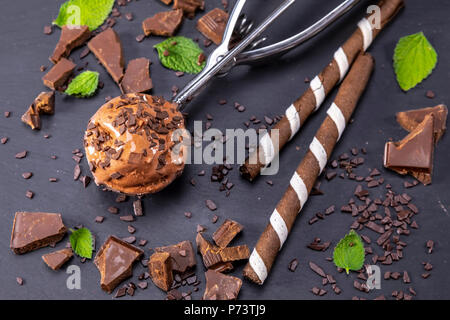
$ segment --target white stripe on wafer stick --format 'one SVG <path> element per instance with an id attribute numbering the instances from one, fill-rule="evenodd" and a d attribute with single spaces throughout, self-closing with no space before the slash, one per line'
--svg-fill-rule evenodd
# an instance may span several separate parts
<path id="1" fill-rule="evenodd" d="M 259 254 L 255 248 L 249 258 L 249 263 L 253 270 L 261 281 L 261 283 L 263 283 L 267 277 L 268 274 L 267 269 L 262 259 Z"/>
<path id="2" fill-rule="evenodd" d="M 314 137 L 312 142 L 309 147 L 310 150 L 314 155 L 319 164 L 320 170 L 319 174 L 322 172 L 326 164 L 327 160 L 327 156 L 326 152 L 324 148 L 320 142 L 316 137 Z"/>
<path id="3" fill-rule="evenodd" d="M 346 122 L 345 118 L 342 113 L 341 109 L 333 102 L 327 112 L 327 113 L 336 125 L 338 132 L 338 139 L 336 140 L 339 140 L 346 126 Z"/>
<path id="4" fill-rule="evenodd" d="M 289 140 L 291 140 L 296 133 L 297 133 L 300 128 L 300 117 L 298 112 L 293 104 L 292 103 L 288 109 L 287 109 L 285 113 L 287 120 L 288 120 L 290 125 L 291 133 Z"/>
<path id="5" fill-rule="evenodd" d="M 318 75 L 310 82 L 310 87 L 314 94 L 316 102 L 315 109 L 316 110 L 318 109 L 324 100 L 325 98 L 325 91 L 322 83 Z"/>
<path id="6" fill-rule="evenodd" d="M 275 153 L 274 147 L 271 139 L 270 135 L 266 132 L 261 138 L 259 143 L 264 153 L 264 157 L 265 163 L 264 163 L 266 166 L 271 163 L 274 157 Z"/>
<path id="7" fill-rule="evenodd" d="M 286 224 L 284 220 L 279 213 L 275 207 L 275 209 L 270 218 L 270 223 L 278 236 L 278 237 L 280 241 L 280 249 L 279 247 L 280 251 L 288 235 L 288 230 Z"/>
<path id="8" fill-rule="evenodd" d="M 303 206 L 306 202 L 308 198 L 308 191 L 306 186 L 303 180 L 298 174 L 299 173 L 295 172 L 294 173 L 290 181 L 290 184 L 296 193 L 300 203 L 300 207 L 304 207 Z"/>
<path id="9" fill-rule="evenodd" d="M 334 58 L 339 68 L 340 76 L 340 81 L 342 81 L 345 76 L 347 72 L 349 67 L 349 63 L 346 55 L 342 47 L 340 47 L 334 54 Z"/>
<path id="10" fill-rule="evenodd" d="M 359 21 L 358 26 L 361 31 L 363 35 L 363 48 L 365 52 L 367 49 L 371 44 L 373 39 L 372 28 L 370 22 L 365 18 L 363 18 L 363 19 Z"/>

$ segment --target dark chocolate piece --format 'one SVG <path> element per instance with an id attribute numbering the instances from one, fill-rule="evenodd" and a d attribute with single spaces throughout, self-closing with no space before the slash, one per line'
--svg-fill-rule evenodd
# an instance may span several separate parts
<path id="1" fill-rule="evenodd" d="M 177 244 L 169 246 L 155 248 L 155 252 L 166 252 L 170 254 L 171 266 L 173 271 L 176 272 L 183 273 L 193 268 L 196 264 L 195 255 L 193 247 L 191 241 L 184 241 Z"/>
<path id="2" fill-rule="evenodd" d="M 47 264 L 47 266 L 54 270 L 58 270 L 59 269 L 73 256 L 73 252 L 71 248 L 65 248 L 60 250 L 46 254 L 42 256 L 43 261 Z"/>
<path id="3" fill-rule="evenodd" d="M 101 277 L 101 288 L 109 293 L 110 293 L 124 280 L 132 276 L 132 267 L 134 262 L 143 255 L 144 251 L 114 236 L 110 236 L 101 247 L 96 256 L 94 262 L 100 273 Z"/>
<path id="4" fill-rule="evenodd" d="M 428 114 L 420 124 L 409 134 L 405 138 L 398 142 L 387 142 L 385 146 L 384 162 L 384 166 L 403 175 L 410 174 L 425 185 L 430 184 L 433 165 L 434 141 L 434 118 L 433 114 Z"/>
<path id="5" fill-rule="evenodd" d="M 62 58 L 68 57 L 73 49 L 82 45 L 87 41 L 91 34 L 87 26 L 66 26 L 62 26 L 60 38 L 56 46 L 50 59 L 54 63 L 56 63 Z"/>
<path id="6" fill-rule="evenodd" d="M 209 270 L 205 273 L 206 281 L 206 288 L 203 296 L 203 300 L 236 300 L 238 296 L 240 289 L 242 285 L 242 280 L 236 277 L 225 275 L 219 272 L 213 270 Z"/>
<path id="7" fill-rule="evenodd" d="M 184 14 L 190 19 L 194 18 L 195 14 L 198 9 L 203 10 L 204 10 L 204 0 L 174 0 L 173 9 L 182 9 Z"/>
<path id="8" fill-rule="evenodd" d="M 206 14 L 198 20 L 197 25 L 197 29 L 207 38 L 213 41 L 218 46 L 222 41 L 223 36 L 228 19 L 228 14 L 224 11 L 218 8 L 215 8 Z M 271 119 L 270 118 L 268 122 L 269 126 L 274 121 Z"/>
<path id="9" fill-rule="evenodd" d="M 446 130 L 446 123 L 448 112 L 447 106 L 442 104 L 434 107 L 422 108 L 423 109 L 410 110 L 397 113 L 396 116 L 397 122 L 406 130 L 410 132 L 414 130 L 425 118 L 425 116 L 429 114 L 433 114 L 434 118 L 434 133 L 436 143 L 442 136 Z"/>
<path id="10" fill-rule="evenodd" d="M 224 223 L 214 232 L 213 237 L 213 239 L 218 246 L 222 248 L 225 248 L 235 237 L 238 233 L 242 231 L 243 227 L 242 225 L 235 221 L 228 219 L 224 221 Z"/>
<path id="11" fill-rule="evenodd" d="M 41 248 L 60 241 L 64 236 L 67 230 L 62 221 L 61 214 L 57 213 L 31 212 L 16 212 L 12 230 L 10 246 L 14 253 L 19 254 L 23 254 L 36 249 Z"/>
<path id="12" fill-rule="evenodd" d="M 41 92 L 35 99 L 26 112 L 22 115 L 21 119 L 24 123 L 28 125 L 33 129 L 40 129 L 41 127 L 40 114 L 53 114 L 55 106 L 55 99 L 54 90 L 49 92 Z"/>
<path id="13" fill-rule="evenodd" d="M 179 9 L 157 13 L 153 16 L 148 18 L 143 21 L 142 26 L 144 32 L 146 36 L 152 35 L 163 36 L 173 36 L 176 31 L 180 25 L 182 21 L 183 17 L 183 10 Z"/>
<path id="14" fill-rule="evenodd" d="M 73 72 L 76 66 L 73 62 L 65 58 L 61 58 L 59 62 L 52 67 L 42 78 L 43 84 L 51 89 L 56 90 L 60 88 L 65 84 L 69 77 Z"/>
<path id="15" fill-rule="evenodd" d="M 169 291 L 173 283 L 172 264 L 169 252 L 155 252 L 150 258 L 148 264 L 149 272 L 151 276 L 153 282 L 156 286 L 165 291 Z"/>
<path id="16" fill-rule="evenodd" d="M 127 68 L 123 77 L 121 83 L 120 87 L 123 93 L 142 93 L 148 91 L 153 88 L 152 81 L 150 77 L 149 67 L 150 65 L 150 60 L 146 58 L 139 58 L 129 61 Z"/>
<path id="17" fill-rule="evenodd" d="M 125 66 L 121 41 L 119 37 L 113 29 L 109 28 L 96 36 L 88 42 L 88 47 L 94 54 L 101 63 L 106 69 L 116 83 L 120 83 L 121 80 L 124 74 L 124 64 Z"/>

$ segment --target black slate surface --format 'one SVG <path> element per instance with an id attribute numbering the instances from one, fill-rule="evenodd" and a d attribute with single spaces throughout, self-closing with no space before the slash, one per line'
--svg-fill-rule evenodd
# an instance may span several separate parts
<path id="1" fill-rule="evenodd" d="M 106 86 L 91 99 L 78 99 L 56 95 L 56 115 L 43 117 L 42 131 L 33 131 L 20 122 L 20 117 L 39 92 L 43 91 L 41 65 L 51 66 L 48 59 L 59 37 L 58 28 L 49 37 L 41 31 L 57 14 L 59 5 L 64 1 L 3 1 L 0 13 L 0 98 L 0 136 L 9 136 L 9 141 L 0 147 L 0 236 L 0 299 L 112 299 L 99 287 L 99 274 L 92 262 L 81 263 L 77 257 L 69 263 L 81 266 L 81 290 L 67 290 L 65 269 L 55 272 L 46 267 L 40 257 L 54 249 L 46 248 L 20 256 L 13 254 L 8 247 L 14 211 L 38 211 L 61 212 L 67 227 L 84 224 L 95 233 L 98 248 L 108 235 L 129 236 L 126 223 L 106 211 L 108 207 L 115 204 L 115 194 L 100 191 L 92 182 L 86 189 L 72 179 L 74 162 L 71 158 L 71 150 L 82 147 L 82 136 L 88 119 L 104 101 L 104 97 L 120 95 L 119 90 L 102 66 L 98 65 L 92 54 L 79 63 L 80 48 L 70 56 L 80 65 L 88 60 L 90 70 L 99 71 Z M 349 299 L 356 295 L 371 298 L 383 294 L 389 297 L 392 290 L 405 290 L 412 285 L 420 299 L 450 298 L 450 281 L 447 273 L 449 254 L 450 203 L 449 186 L 450 141 L 447 133 L 438 146 L 435 155 L 433 185 L 426 187 L 418 186 L 408 191 L 421 211 L 417 218 L 420 229 L 408 236 L 403 260 L 381 270 L 408 271 L 412 280 L 409 286 L 398 280 L 382 281 L 382 289 L 364 295 L 352 287 L 357 274 L 337 274 L 332 264 L 324 259 L 332 255 L 332 248 L 325 253 L 313 252 L 305 247 L 315 236 L 335 244 L 349 229 L 352 219 L 339 211 L 311 226 L 307 222 L 314 214 L 335 203 L 339 207 L 346 203 L 353 193 L 355 182 L 338 179 L 328 182 L 322 178 L 323 196 L 311 197 L 295 225 L 266 283 L 260 287 L 245 281 L 240 295 L 241 299 L 313 299 L 310 288 L 321 285 L 321 279 L 308 269 L 308 261 L 313 261 L 334 275 L 343 292 L 338 297 L 331 292 L 319 299 Z M 402 191 L 403 182 L 408 180 L 382 168 L 383 145 L 388 138 L 401 139 L 406 133 L 396 124 L 394 114 L 401 110 L 428 106 L 449 102 L 450 22 L 447 15 L 450 9 L 449 1 L 430 1 L 408 0 L 405 8 L 374 42 L 369 51 L 376 59 L 375 72 L 354 116 L 354 123 L 348 126 L 332 157 L 355 147 L 367 147 L 368 153 L 364 170 L 377 167 L 398 192 Z M 186 239 L 194 241 L 196 224 L 206 225 L 209 236 L 225 218 L 235 219 L 246 227 L 235 243 L 253 246 L 268 221 L 269 216 L 288 184 L 289 178 L 300 161 L 334 96 L 335 90 L 318 113 L 312 116 L 302 130 L 282 152 L 279 173 L 270 178 L 261 178 L 251 184 L 241 179 L 236 166 L 228 176 L 235 185 L 229 198 L 208 180 L 212 167 L 205 165 L 191 165 L 186 168 L 183 176 L 162 192 L 144 199 L 145 215 L 131 224 L 137 228 L 135 237 L 149 240 L 147 247 L 172 244 Z M 279 59 L 272 59 L 269 63 L 254 67 L 242 66 L 235 69 L 225 78 L 216 79 L 202 94 L 189 105 L 190 120 L 205 120 L 206 112 L 214 116 L 213 126 L 220 129 L 240 127 L 252 114 L 260 118 L 282 114 L 287 106 L 307 88 L 303 78 L 314 76 L 328 63 L 335 49 L 351 34 L 370 1 L 362 2 L 342 19 L 310 42 Z M 122 13 L 133 12 L 134 20 L 130 22 L 120 18 L 114 28 L 122 39 L 126 60 L 143 56 L 152 59 L 151 74 L 155 86 L 152 93 L 170 98 L 171 85 L 183 86 L 192 76 L 178 77 L 162 67 L 152 46 L 163 39 L 152 37 L 139 44 L 134 38 L 141 33 L 140 24 L 143 19 L 166 8 L 162 3 L 152 0 L 139 0 L 119 9 Z M 439 62 L 431 77 L 406 94 L 397 86 L 392 67 L 392 53 L 399 37 L 420 31 L 424 32 L 439 54 Z M 304 0 L 298 2 L 265 33 L 273 40 L 293 33 L 308 25 L 340 2 Z M 253 0 L 248 3 L 246 11 L 253 20 L 260 21 L 278 2 Z M 146 291 L 138 290 L 134 299 L 163 299 L 165 294 L 150 283 Z M 179 34 L 203 39 L 195 29 L 195 20 L 185 20 Z M 204 199 L 213 199 L 218 206 L 219 223 L 211 224 L 212 213 L 204 206 Z M 425 281 L 421 277 L 423 261 L 430 261 L 434 266 L 431 277 Z M 287 270 L 288 262 L 294 258 L 301 263 L 294 274 Z M 425 243 L 430 238 L 436 243 L 433 255 L 426 254 Z M 132 202 L 119 204 L 122 215 L 132 213 Z M 13 155 L 23 150 L 30 151 L 26 159 L 16 160 Z M 247 107 L 241 114 L 232 107 L 235 100 Z M 206 10 L 219 6 L 221 1 L 206 0 Z M 29 180 L 22 179 L 21 173 L 31 170 L 35 175 Z M 432 101 L 424 96 L 429 88 L 437 94 Z M 134 280 L 145 269 L 138 264 L 134 270 Z M 96 215 L 106 216 L 104 224 L 95 224 Z M 201 261 L 198 257 L 197 275 L 203 280 Z M 36 193 L 32 200 L 25 198 L 28 189 Z M 216 102 L 225 97 L 229 102 L 222 107 Z M 24 278 L 24 286 L 16 285 L 17 276 Z M 362 231 L 374 240 L 376 236 L 371 230 Z M 242 276 L 242 264 L 232 274 Z M 195 175 L 202 169 L 208 173 L 203 178 Z M 87 163 L 82 160 L 83 174 L 88 173 Z M 192 295 L 200 299 L 204 286 L 203 282 L 200 291 Z M 185 210 L 194 214 L 190 220 L 184 217 Z M 10 119 L 3 117 L 3 111 L 11 111 Z M 49 183 L 49 177 L 59 178 L 58 183 Z M 62 248 L 68 240 L 67 236 L 56 248 Z M 197 182 L 195 188 L 188 183 L 194 177 Z M 267 179 L 274 181 L 273 187 L 265 183 Z M 382 195 L 382 187 L 372 192 Z M 58 155 L 56 160 L 49 159 L 51 155 Z"/>

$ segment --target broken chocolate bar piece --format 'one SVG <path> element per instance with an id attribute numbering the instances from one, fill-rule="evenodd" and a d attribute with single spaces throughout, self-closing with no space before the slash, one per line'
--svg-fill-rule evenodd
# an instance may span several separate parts
<path id="1" fill-rule="evenodd" d="M 40 129 L 41 125 L 40 114 L 54 114 L 55 99 L 54 90 L 49 92 L 41 92 L 35 99 L 26 112 L 22 115 L 21 119 L 24 123 L 28 125 L 33 129 Z"/>
<path id="2" fill-rule="evenodd" d="M 222 248 L 224 248 L 234 239 L 236 235 L 242 231 L 243 227 L 242 225 L 235 221 L 227 219 L 224 222 L 213 234 L 213 239 L 218 246 Z"/>
<path id="3" fill-rule="evenodd" d="M 71 248 L 65 248 L 60 250 L 46 254 L 42 256 L 43 261 L 47 264 L 47 266 L 54 270 L 57 270 L 61 268 L 66 262 L 72 258 L 73 254 L 73 252 Z"/>
<path id="4" fill-rule="evenodd" d="M 250 253 L 249 249 L 247 245 L 241 245 L 239 246 L 222 248 L 219 253 L 221 258 L 222 262 L 228 262 L 246 259 L 248 259 L 250 255 Z"/>
<path id="5" fill-rule="evenodd" d="M 89 30 L 88 26 L 76 26 L 72 25 L 68 26 L 66 25 L 62 27 L 61 32 L 60 38 L 56 46 L 50 59 L 54 63 L 56 63 L 62 58 L 68 57 L 73 49 L 82 45 L 88 40 L 91 34 Z"/>
<path id="6" fill-rule="evenodd" d="M 114 30 L 109 28 L 104 31 L 100 33 L 88 42 L 88 47 L 94 54 L 100 62 L 106 69 L 116 83 L 120 83 L 124 73 L 124 60 L 122 46 L 120 38 Z"/>
<path id="7" fill-rule="evenodd" d="M 65 84 L 69 77 L 73 72 L 76 66 L 73 62 L 65 58 L 61 58 L 58 63 L 53 66 L 42 78 L 44 85 L 51 89 L 56 90 L 60 88 Z"/>
<path id="8" fill-rule="evenodd" d="M 204 0 L 174 0 L 173 8 L 176 9 L 182 9 L 185 16 L 186 15 L 190 19 L 194 18 L 195 14 L 195 13 L 198 9 L 203 10 L 204 10 Z"/>
<path id="9" fill-rule="evenodd" d="M 401 174 L 410 174 L 425 185 L 430 184 L 433 165 L 434 141 L 434 118 L 433 113 L 425 116 L 424 120 L 410 133 L 403 139 L 399 142 L 387 142 L 385 146 L 384 161 L 384 166 Z"/>
<path id="10" fill-rule="evenodd" d="M 155 252 L 150 258 L 148 264 L 149 272 L 151 276 L 153 282 L 156 286 L 165 291 L 170 290 L 173 282 L 173 278 L 170 255 L 168 252 Z"/>
<path id="11" fill-rule="evenodd" d="M 206 286 L 205 291 L 203 296 L 203 300 L 236 300 L 240 291 L 242 284 L 242 280 L 236 277 L 222 274 L 213 270 L 208 270 L 205 274 L 206 282 Z"/>
<path id="12" fill-rule="evenodd" d="M 110 236 L 101 247 L 94 260 L 94 263 L 99 271 L 101 276 L 101 288 L 109 293 L 110 293 L 124 280 L 132 276 L 132 269 L 133 263 L 141 257 L 144 252 L 140 249 L 114 236 Z"/>
<path id="13" fill-rule="evenodd" d="M 414 130 L 424 119 L 427 114 L 433 114 L 434 118 L 434 127 L 435 143 L 439 140 L 446 131 L 446 124 L 448 112 L 447 106 L 441 104 L 434 107 L 431 107 L 419 109 L 405 111 L 397 113 L 396 118 L 398 123 L 406 130 L 410 132 Z"/>
<path id="14" fill-rule="evenodd" d="M 177 244 L 169 246 L 155 248 L 155 252 L 166 252 L 170 254 L 171 266 L 173 271 L 176 272 L 183 273 L 192 268 L 196 265 L 195 255 L 191 241 L 184 241 Z"/>
<path id="15" fill-rule="evenodd" d="M 213 41 L 218 46 L 222 41 L 223 36 L 228 19 L 228 14 L 224 11 L 218 8 L 215 8 L 206 14 L 198 20 L 197 25 L 197 29 L 207 38 Z"/>
<path id="16" fill-rule="evenodd" d="M 143 21 L 142 26 L 144 32 L 146 36 L 152 35 L 163 36 L 173 36 L 175 32 L 178 28 L 182 21 L 183 17 L 183 10 L 179 9 L 174 10 L 156 13 L 154 16 L 150 17 Z"/>
<path id="17" fill-rule="evenodd" d="M 206 268 L 213 268 L 217 265 L 223 263 L 222 259 L 220 255 L 220 248 L 216 246 L 204 238 L 201 233 L 197 233 L 196 239 L 197 249 L 201 255 L 203 260 L 203 263 Z"/>
<path id="18" fill-rule="evenodd" d="M 17 254 L 22 254 L 59 242 L 64 236 L 67 230 L 62 221 L 61 214 L 57 213 L 31 212 L 16 212 L 13 225 L 10 244 L 10 248 Z"/>
<path id="19" fill-rule="evenodd" d="M 216 264 L 208 269 L 223 273 L 226 273 L 232 271 L 234 268 L 232 263 L 230 262 L 223 262 Z"/>
<path id="20" fill-rule="evenodd" d="M 123 93 L 142 93 L 148 91 L 153 87 L 149 72 L 150 60 L 146 58 L 140 58 L 129 61 L 126 71 L 122 79 L 121 84 L 121 89 Z"/>

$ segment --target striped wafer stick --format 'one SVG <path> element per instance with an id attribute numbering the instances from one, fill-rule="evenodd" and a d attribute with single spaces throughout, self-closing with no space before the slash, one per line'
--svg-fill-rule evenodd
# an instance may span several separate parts
<path id="1" fill-rule="evenodd" d="M 254 282 L 260 284 L 264 282 L 278 253 L 292 228 L 296 217 L 307 201 L 310 192 L 317 178 L 324 168 L 335 145 L 341 136 L 367 84 L 374 66 L 374 61 L 370 54 L 366 53 L 358 56 L 351 69 L 341 85 L 334 102 L 327 111 L 327 116 L 314 137 L 308 151 L 292 177 L 289 186 L 270 217 L 270 221 L 258 241 L 244 269 L 244 276 Z"/>
<path id="2" fill-rule="evenodd" d="M 403 6 L 403 0 L 381 0 L 378 5 L 380 9 L 380 28 L 372 27 L 372 23 L 377 23 L 373 13 L 360 21 L 356 30 L 353 34 L 334 54 L 333 60 L 311 81 L 308 89 L 292 104 L 286 109 L 284 117 L 271 129 L 278 129 L 278 134 L 275 138 L 279 141 L 273 141 L 269 133 L 267 133 L 262 137 L 258 146 L 255 151 L 251 153 L 244 163 L 240 168 L 241 175 L 251 181 L 259 175 L 262 169 L 269 164 L 288 141 L 292 139 L 311 114 L 316 111 L 333 88 L 343 79 L 351 65 L 360 52 L 364 51 L 369 47 L 373 40 L 385 26 L 397 13 Z"/>

